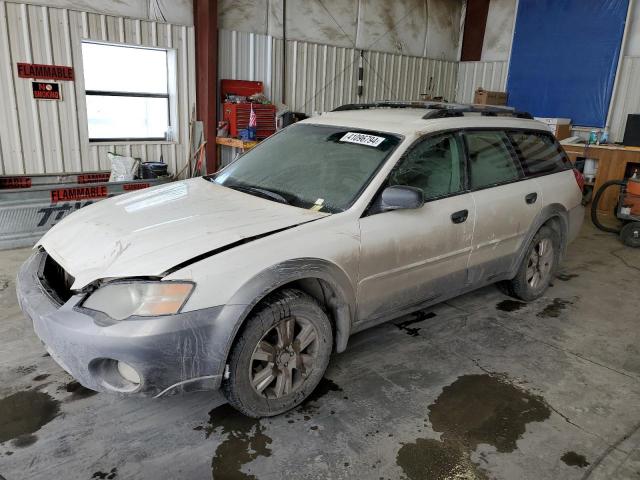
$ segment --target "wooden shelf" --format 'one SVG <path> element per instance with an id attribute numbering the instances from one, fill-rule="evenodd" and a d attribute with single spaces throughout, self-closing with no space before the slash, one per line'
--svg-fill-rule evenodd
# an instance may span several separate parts
<path id="1" fill-rule="evenodd" d="M 256 141 L 247 141 L 235 138 L 223 137 L 216 137 L 216 144 L 218 145 L 230 147 L 237 148 L 244 150 L 248 150 L 256 146 L 259 143 Z"/>

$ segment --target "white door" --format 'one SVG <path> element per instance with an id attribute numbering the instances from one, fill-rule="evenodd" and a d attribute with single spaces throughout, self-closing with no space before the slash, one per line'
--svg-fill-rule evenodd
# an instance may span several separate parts
<path id="1" fill-rule="evenodd" d="M 476 212 L 473 198 L 465 189 L 465 172 L 462 139 L 456 134 L 442 134 L 424 138 L 408 151 L 390 175 L 386 186 L 403 185 L 420 188 L 424 192 L 425 204 L 420 209 L 384 212 L 363 217 L 360 221 L 361 235 L 361 257 L 358 290 L 358 321 L 373 320 L 418 307 L 456 289 L 462 289 L 465 282 Z"/>
<path id="2" fill-rule="evenodd" d="M 507 273 L 510 269 L 515 256 L 530 226 L 542 207 L 542 197 L 537 180 L 524 178 L 516 153 L 504 131 L 471 131 L 464 134 L 467 148 L 469 166 L 470 186 L 477 210 L 477 220 L 473 238 L 473 250 L 470 257 L 469 268 L 469 282 L 475 284 L 488 282 Z"/>

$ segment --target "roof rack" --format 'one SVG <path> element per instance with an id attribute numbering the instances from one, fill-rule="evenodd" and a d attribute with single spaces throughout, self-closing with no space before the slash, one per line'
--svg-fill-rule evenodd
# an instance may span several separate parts
<path id="1" fill-rule="evenodd" d="M 334 112 L 341 111 L 364 110 L 380 108 L 399 109 L 405 108 L 425 109 L 430 111 L 421 118 L 426 119 L 434 119 L 456 117 L 463 117 L 466 113 L 479 114 L 483 116 L 497 117 L 502 116 L 526 119 L 533 119 L 533 116 L 527 112 L 517 111 L 510 107 L 483 105 L 461 104 L 441 102 L 407 102 L 382 101 L 370 103 L 350 104 L 343 105 L 333 110 Z"/>

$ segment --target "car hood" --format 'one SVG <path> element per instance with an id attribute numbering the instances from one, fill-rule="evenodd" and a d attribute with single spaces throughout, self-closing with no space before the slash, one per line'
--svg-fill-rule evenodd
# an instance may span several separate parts
<path id="1" fill-rule="evenodd" d="M 79 289 L 98 279 L 144 276 L 158 276 L 175 266 L 201 255 L 240 241 L 322 218 L 328 214 L 289 206 L 233 190 L 213 183 L 203 177 L 190 180 L 175 182 L 102 201 L 84 208 L 69 216 L 46 233 L 38 243 L 75 279 L 72 288 Z"/>

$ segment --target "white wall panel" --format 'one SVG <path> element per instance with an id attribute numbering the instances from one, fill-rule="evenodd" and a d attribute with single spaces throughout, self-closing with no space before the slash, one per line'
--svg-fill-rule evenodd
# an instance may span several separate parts
<path id="1" fill-rule="evenodd" d="M 455 97 L 458 62 L 439 60 L 365 50 L 363 97 L 357 97 L 357 82 L 360 51 L 355 49 L 300 41 L 291 40 L 287 42 L 287 55 L 285 103 L 290 110 L 310 114 L 329 111 L 343 104 L 381 100 L 420 100 L 420 94 L 429 93 L 452 101 Z M 269 36 L 236 31 L 219 30 L 219 79 L 262 80 L 267 97 L 276 104 L 282 103 L 282 90 L 283 40 Z M 227 165 L 235 155 L 234 149 L 223 148 L 221 164 Z"/>
<path id="2" fill-rule="evenodd" d="M 475 90 L 480 87 L 486 90 L 499 91 L 505 91 L 506 87 L 508 62 L 504 61 L 497 61 L 495 62 L 460 62 L 457 79 L 456 101 L 460 103 L 472 103 L 473 101 Z"/>
<path id="3" fill-rule="evenodd" d="M 167 163 L 171 172 L 177 172 L 184 164 L 188 156 L 189 122 L 195 103 L 195 44 L 193 27 L 91 13 L 67 9 L 0 1 L 0 78 L 5 92 L 0 98 L 0 174 L 15 174 L 52 173 L 109 169 L 106 153 L 110 151 L 139 157 L 144 160 L 157 161 L 161 158 Z M 175 92 L 177 142 L 128 143 L 115 145 L 89 143 L 88 138 L 81 47 L 81 41 L 86 39 L 174 49 L 177 62 Z M 75 82 L 61 82 L 62 101 L 37 101 L 32 98 L 31 80 L 18 78 L 16 62 L 70 65 L 75 69 Z"/>
<path id="4" fill-rule="evenodd" d="M 635 113 L 640 113 L 640 57 L 624 57 L 622 61 L 617 94 L 612 103 L 612 111 L 610 135 L 612 141 L 620 142 L 623 140 L 628 114 Z"/>

